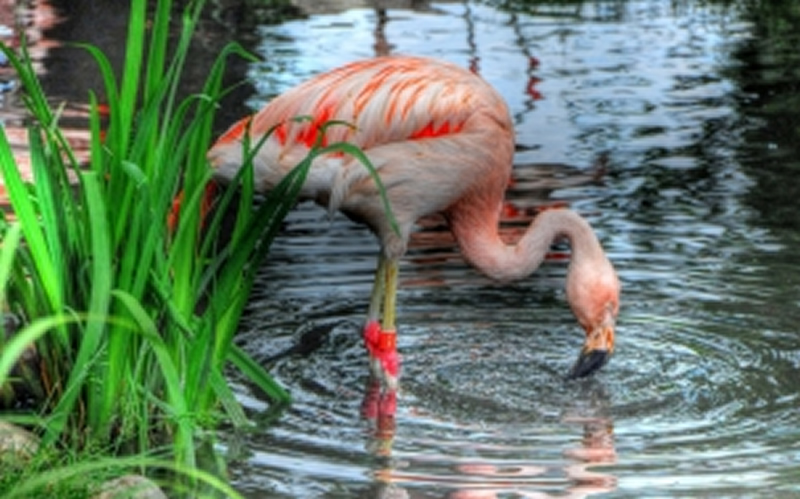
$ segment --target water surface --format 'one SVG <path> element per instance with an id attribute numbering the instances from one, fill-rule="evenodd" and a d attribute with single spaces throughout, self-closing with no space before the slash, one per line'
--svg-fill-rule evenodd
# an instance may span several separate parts
<path id="1" fill-rule="evenodd" d="M 355 59 L 387 52 L 437 56 L 474 69 L 499 89 L 510 105 L 517 130 L 516 184 L 508 196 L 524 214 L 506 221 L 508 232 L 525 226 L 537 207 L 567 202 L 591 221 L 619 272 L 624 290 L 615 357 L 597 378 L 575 384 L 562 381 L 581 345 L 581 334 L 566 306 L 563 289 L 565 262 L 557 254 L 529 280 L 509 286 L 495 285 L 464 264 L 440 222 L 426 221 L 401 269 L 399 348 L 403 356 L 403 383 L 394 422 L 371 418 L 359 331 L 369 291 L 377 246 L 369 233 L 340 216 L 330 220 L 322 209 L 304 205 L 291 217 L 256 290 L 242 336 L 243 345 L 266 360 L 315 327 L 327 332 L 318 351 L 279 359 L 272 370 L 294 395 L 296 404 L 274 425 L 248 438 L 233 472 L 237 485 L 255 497 L 265 492 L 284 497 L 581 497 L 604 492 L 610 497 L 800 495 L 800 420 L 797 409 L 799 299 L 797 189 L 797 73 L 790 14 L 697 2 L 649 1 L 537 4 L 459 2 L 423 4 L 415 10 L 350 9 L 260 28 L 258 50 L 265 60 L 250 69 L 258 92 L 250 103 L 254 108 L 312 74 Z M 783 15 L 784 28 L 769 20 Z"/>

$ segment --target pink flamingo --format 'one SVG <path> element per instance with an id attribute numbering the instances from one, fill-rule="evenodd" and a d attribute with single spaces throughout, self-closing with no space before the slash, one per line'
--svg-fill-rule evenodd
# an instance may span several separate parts
<path id="1" fill-rule="evenodd" d="M 505 102 L 495 90 L 480 77 L 453 64 L 425 58 L 391 56 L 355 62 L 315 77 L 274 99 L 258 113 L 234 124 L 214 145 L 208 155 L 218 180 L 231 181 L 243 162 L 243 138 L 249 133 L 249 143 L 255 145 L 268 131 L 273 130 L 254 157 L 254 175 L 257 188 L 268 192 L 306 155 L 312 145 L 346 141 L 361 147 L 376 169 L 385 188 L 400 233 L 392 227 L 370 172 L 356 159 L 338 153 L 316 158 L 300 195 L 366 224 L 379 237 L 381 249 L 364 332 L 372 373 L 391 391 L 397 386 L 399 359 L 396 348 L 395 303 L 399 259 L 405 254 L 411 228 L 420 217 L 439 212 L 445 216 L 466 260 L 488 277 L 504 282 L 525 278 L 538 268 L 555 237 L 568 237 L 572 250 L 566 285 L 567 298 L 573 312 L 586 334 L 585 344 L 569 376 L 584 377 L 599 369 L 613 352 L 615 322 L 618 311 L 620 286 L 616 273 L 587 221 L 569 209 L 554 209 L 541 212 L 516 244 L 506 245 L 497 233 L 500 211 L 511 172 L 514 149 L 514 128 Z M 341 120 L 354 126 L 320 126 L 331 120 Z M 300 116 L 310 116 L 311 120 L 292 120 Z"/>

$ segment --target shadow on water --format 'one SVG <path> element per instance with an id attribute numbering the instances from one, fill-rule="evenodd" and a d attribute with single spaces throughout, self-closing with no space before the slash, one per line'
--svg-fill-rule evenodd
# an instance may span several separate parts
<path id="1" fill-rule="evenodd" d="M 472 1 L 387 3 L 292 2 L 309 15 L 275 24 L 242 17 L 244 2 L 214 2 L 217 16 L 199 36 L 207 51 L 194 58 L 200 66 L 235 31 L 262 59 L 257 64 L 235 67 L 230 81 L 250 77 L 220 120 L 229 122 L 311 75 L 354 59 L 382 53 L 414 53 L 441 57 L 474 69 L 499 89 L 508 102 L 518 131 L 514 179 L 504 220 L 504 235 L 512 240 L 542 207 L 567 204 L 586 216 L 595 227 L 623 281 L 623 303 L 614 358 L 595 379 L 570 383 L 563 381 L 583 340 L 563 296 L 566 247 L 556 244 L 546 265 L 529 280 L 506 287 L 493 284 L 466 266 L 441 220 L 424 219 L 401 269 L 399 345 L 405 368 L 395 418 L 381 417 L 369 386 L 360 333 L 375 264 L 376 242 L 364 228 L 305 204 L 291 215 L 255 290 L 238 340 L 291 389 L 295 403 L 277 422 L 251 387 L 238 385 L 238 395 L 261 426 L 251 434 L 224 434 L 236 487 L 249 497 L 551 497 L 743 496 L 800 494 L 798 375 L 800 371 L 798 240 L 798 84 L 800 15 L 793 4 L 774 2 L 629 1 L 567 2 Z M 118 23 L 92 23 L 93 9 L 114 9 L 96 2 L 68 2 L 72 10 L 56 37 L 111 44 Z M 68 52 L 52 52 L 42 61 L 53 93 L 81 101 L 86 82 Z"/>

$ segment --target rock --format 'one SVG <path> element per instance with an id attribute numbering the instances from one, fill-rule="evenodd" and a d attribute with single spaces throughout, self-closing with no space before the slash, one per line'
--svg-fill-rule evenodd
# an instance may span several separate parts
<path id="1" fill-rule="evenodd" d="M 0 420 L 0 460 L 6 462 L 10 459 L 12 462 L 17 461 L 23 461 L 31 458 L 37 451 L 39 447 L 39 440 L 37 436 L 30 432 L 15 425 Z"/>
<path id="2" fill-rule="evenodd" d="M 140 475 L 125 475 L 103 483 L 100 488 L 100 492 L 92 497 L 92 499 L 169 499 L 162 490 L 152 481 Z"/>
<path id="3" fill-rule="evenodd" d="M 0 420 L 0 462 L 2 466 L 22 464 L 30 459 L 38 450 L 40 443 L 39 437 L 30 432 L 13 424 Z M 104 483 L 100 486 L 99 491 L 92 499 L 169 499 L 162 490 L 152 481 L 142 476 L 133 474 L 119 477 Z"/>

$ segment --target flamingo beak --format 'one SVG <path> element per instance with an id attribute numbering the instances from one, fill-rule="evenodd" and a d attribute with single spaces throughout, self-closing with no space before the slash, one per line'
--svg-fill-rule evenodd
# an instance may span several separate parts
<path id="1" fill-rule="evenodd" d="M 567 379 L 577 379 L 586 377 L 591 375 L 605 365 L 612 355 L 614 347 L 614 329 L 613 325 L 605 324 L 588 333 L 585 344 L 581 351 L 579 356 L 568 376 Z"/>

